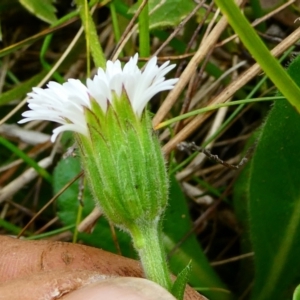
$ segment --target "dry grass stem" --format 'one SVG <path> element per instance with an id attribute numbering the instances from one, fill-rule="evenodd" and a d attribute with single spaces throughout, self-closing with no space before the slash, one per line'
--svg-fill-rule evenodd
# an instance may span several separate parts
<path id="1" fill-rule="evenodd" d="M 226 17 L 223 16 L 215 26 L 205 40 L 202 41 L 199 48 L 196 53 L 190 61 L 180 77 L 180 81 L 176 85 L 174 89 L 170 92 L 161 106 L 153 119 L 153 124 L 154 128 L 161 122 L 170 110 L 179 97 L 181 93 L 188 83 L 190 79 L 195 72 L 201 62 L 205 57 L 210 50 L 215 44 L 226 27 L 228 25 Z M 238 2 L 239 6 L 242 2 L 241 0 Z"/>
<path id="2" fill-rule="evenodd" d="M 259 64 L 255 64 L 247 70 L 225 88 L 218 96 L 211 100 L 208 104 L 209 106 L 227 102 L 234 94 L 239 89 L 249 82 L 254 76 L 258 75 L 261 70 Z M 197 116 L 188 124 L 173 138 L 163 147 L 164 153 L 168 154 L 181 142 L 188 138 L 210 115 L 214 113 L 213 111 Z M 276 58 L 280 55 L 300 39 L 300 27 L 299 27 L 272 50 L 271 52 Z M 161 121 L 163 119 L 158 118 L 154 124 L 158 125 L 157 121 Z M 169 100 L 171 94 L 175 91 L 176 87 L 168 96 Z M 160 117 L 165 117 L 161 113 Z"/>

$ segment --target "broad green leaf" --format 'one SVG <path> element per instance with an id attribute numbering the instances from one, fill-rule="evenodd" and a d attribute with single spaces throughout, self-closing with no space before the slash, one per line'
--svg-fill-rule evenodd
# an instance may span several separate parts
<path id="1" fill-rule="evenodd" d="M 56 10 L 56 9 L 53 4 L 54 0 L 19 0 L 19 1 L 27 10 L 33 14 L 38 18 L 50 24 L 53 24 L 57 19 L 55 14 Z"/>
<path id="2" fill-rule="evenodd" d="M 223 291 L 217 291 L 217 289 L 226 289 L 225 285 L 222 283 L 213 269 L 210 265 L 199 243 L 196 238 L 195 234 L 190 234 L 188 238 L 181 243 L 181 241 L 191 229 L 192 223 L 189 216 L 189 212 L 185 198 L 181 189 L 175 178 L 171 178 L 171 183 L 169 205 L 165 216 L 164 229 L 164 241 L 168 252 L 173 251 L 169 261 L 171 269 L 174 274 L 178 274 L 188 265 L 191 260 L 191 266 L 192 266 L 188 281 L 191 286 L 200 287 L 207 289 L 203 294 L 209 298 L 214 300 L 231 299 L 231 295 Z M 176 248 L 179 244 L 180 246 Z"/>
<path id="3" fill-rule="evenodd" d="M 149 0 L 150 22 L 150 29 L 158 28 L 173 27 L 177 26 L 195 7 L 195 2 L 191 0 Z M 129 13 L 134 13 L 139 6 L 135 5 L 129 9 Z M 153 13 L 150 12 L 154 9 Z"/>
<path id="4" fill-rule="evenodd" d="M 300 157 L 300 116 L 296 111 L 285 99 L 275 103 L 259 133 L 256 150 L 250 162 L 250 170 L 248 176 L 248 182 L 245 188 L 246 197 L 249 202 L 249 214 L 250 232 L 255 254 L 254 260 L 255 266 L 255 278 L 252 296 L 252 300 L 276 300 L 291 299 L 296 285 L 299 281 L 300 262 L 299 258 L 300 248 Z M 288 72 L 300 87 L 300 56 L 288 67 Z"/>
<path id="5" fill-rule="evenodd" d="M 249 221 L 249 211 L 248 186 L 251 163 L 248 162 L 243 169 L 242 173 L 240 174 L 235 183 L 234 189 L 234 193 L 233 204 L 237 220 L 239 223 L 239 228 L 241 232 L 240 241 L 240 250 L 242 255 L 253 252 L 253 250 L 250 236 Z M 253 282 L 254 274 L 254 267 L 253 256 L 246 259 L 242 259 L 239 264 L 238 276 L 239 280 L 238 280 L 236 288 L 236 293 L 241 296 L 249 287 L 249 283 Z M 248 150 L 249 145 L 253 145 L 254 140 L 258 137 L 254 134 L 251 138 L 250 141 L 246 147 Z"/>

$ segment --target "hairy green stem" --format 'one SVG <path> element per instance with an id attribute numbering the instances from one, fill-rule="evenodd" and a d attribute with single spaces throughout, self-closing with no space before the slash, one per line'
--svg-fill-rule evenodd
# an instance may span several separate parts
<path id="1" fill-rule="evenodd" d="M 131 233 L 135 249 L 137 250 L 145 273 L 146 278 L 153 281 L 157 283 L 169 291 L 171 291 L 171 282 L 167 264 L 166 259 L 165 251 L 163 247 L 161 226 L 155 222 L 153 222 L 152 226 L 145 226 L 137 228 L 136 226 L 131 229 Z"/>

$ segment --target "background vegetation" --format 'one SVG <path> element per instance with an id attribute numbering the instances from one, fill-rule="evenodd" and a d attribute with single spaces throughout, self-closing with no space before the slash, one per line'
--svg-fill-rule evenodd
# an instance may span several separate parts
<path id="1" fill-rule="evenodd" d="M 300 99 L 299 93 L 293 91 L 292 84 L 274 85 L 260 68 L 255 59 L 261 64 L 269 58 L 265 55 L 257 57 L 250 51 L 261 48 L 260 44 L 242 42 L 212 1 L 166 0 L 150 0 L 146 8 L 138 19 L 139 7 L 147 2 L 135 3 L 126 0 L 102 1 L 91 1 L 88 8 L 83 1 L 66 1 L 2 0 L 0 4 L 1 31 L 0 72 L 0 150 L 0 234 L 21 235 L 29 239 L 46 239 L 78 242 L 98 247 L 129 257 L 137 257 L 126 234 L 113 228 L 93 208 L 93 201 L 81 173 L 79 161 L 75 155 L 71 134 L 66 134 L 54 145 L 48 140 L 55 124 L 44 122 L 33 122 L 22 127 L 17 125 L 26 106 L 26 95 L 35 86 L 43 86 L 51 79 L 62 83 L 69 78 L 85 79 L 95 73 L 96 67 L 104 64 L 99 55 L 100 45 L 106 58 L 126 60 L 136 52 L 140 53 L 141 66 L 152 55 L 157 55 L 161 63 L 168 59 L 177 64 L 173 76 L 180 78 L 179 85 L 168 95 L 164 94 L 152 100 L 149 108 L 155 115 L 153 123 L 161 140 L 168 162 L 171 182 L 170 203 L 165 218 L 165 244 L 171 269 L 176 274 L 192 260 L 190 284 L 211 299 L 291 299 L 295 288 L 300 281 L 300 184 L 299 180 L 300 160 L 300 118 L 296 109 L 277 92 L 278 87 L 287 98 Z M 277 57 L 284 68 L 290 65 L 288 72 L 296 84 L 300 85 L 300 59 L 293 59 L 298 55 L 300 34 L 299 3 L 295 1 L 280 1 L 252 0 L 240 5 L 240 10 L 253 25 L 256 37 L 260 37 L 267 48 Z M 209 149 L 223 161 L 225 165 L 199 151 L 198 147 Z M 279 72 L 275 65 L 266 63 L 269 68 L 266 72 L 273 80 Z M 92 36 L 93 30 L 82 31 L 82 23 L 87 30 L 95 25 L 98 35 Z M 238 164 L 246 155 L 248 161 L 243 167 Z M 241 32 L 248 33 L 247 27 L 240 23 Z M 238 21 L 229 17 L 231 25 Z M 85 13 L 91 10 L 92 19 Z M 230 2 L 216 0 L 217 4 Z"/>

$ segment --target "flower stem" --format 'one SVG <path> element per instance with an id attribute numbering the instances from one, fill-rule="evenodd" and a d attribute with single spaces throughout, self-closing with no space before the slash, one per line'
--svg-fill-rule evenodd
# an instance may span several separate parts
<path id="1" fill-rule="evenodd" d="M 153 281 L 157 283 L 169 291 L 171 291 L 171 282 L 167 264 L 166 259 L 165 251 L 163 247 L 162 240 L 162 234 L 161 225 L 153 222 L 152 225 L 144 226 L 142 229 L 141 226 L 133 228 L 131 232 L 132 237 L 135 249 L 137 250 L 145 273 L 146 278 Z"/>

